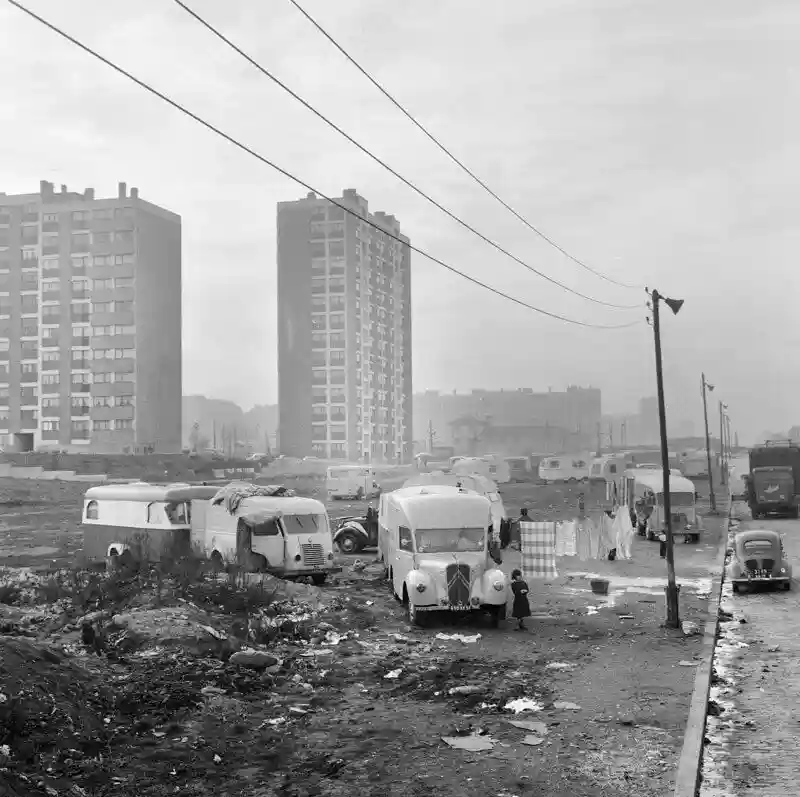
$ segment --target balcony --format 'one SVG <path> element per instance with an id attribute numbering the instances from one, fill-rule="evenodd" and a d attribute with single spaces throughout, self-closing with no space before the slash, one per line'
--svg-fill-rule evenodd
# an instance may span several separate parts
<path id="1" fill-rule="evenodd" d="M 11 222 L 11 218 L 10 214 L 6 213 L 0 213 L 0 226 L 8 226 Z"/>
<path id="2" fill-rule="evenodd" d="M 82 358 L 80 359 L 73 359 L 71 362 L 71 366 L 72 370 L 90 370 L 91 366 L 91 360 L 87 358 Z"/>
<path id="3" fill-rule="evenodd" d="M 71 345 L 77 347 L 89 347 L 91 339 L 89 337 L 79 336 L 73 336 Z"/>
<path id="4" fill-rule="evenodd" d="M 73 219 L 71 223 L 71 228 L 74 230 L 89 230 L 89 220 L 85 219 Z"/>
<path id="5" fill-rule="evenodd" d="M 77 382 L 73 381 L 71 385 L 71 392 L 76 393 L 89 393 L 91 386 L 89 382 Z"/>
<path id="6" fill-rule="evenodd" d="M 77 289 L 73 288 L 71 292 L 71 299 L 89 299 L 91 294 L 90 290 L 86 289 Z"/>
<path id="7" fill-rule="evenodd" d="M 41 412 L 42 417 L 60 417 L 61 410 L 59 406 L 43 406 Z"/>
<path id="8" fill-rule="evenodd" d="M 48 371 L 57 371 L 60 369 L 60 365 L 61 361 L 59 357 L 55 359 L 49 359 L 41 362 L 41 371 L 45 372 Z"/>
<path id="9" fill-rule="evenodd" d="M 89 416 L 90 412 L 90 407 L 87 405 L 77 405 L 73 404 L 71 407 L 71 416 L 74 417 L 85 416 Z M 74 383 L 72 389 L 76 389 Z"/>
<path id="10" fill-rule="evenodd" d="M 91 319 L 91 313 L 86 312 L 82 313 L 78 313 L 73 310 L 70 316 L 72 323 L 88 323 Z M 52 323 L 49 320 L 48 323 Z"/>
<path id="11" fill-rule="evenodd" d="M 83 428 L 73 428 L 71 432 L 71 440 L 86 440 L 90 439 L 90 430 Z"/>
<path id="12" fill-rule="evenodd" d="M 22 222 L 39 222 L 39 212 L 25 212 L 22 216 Z"/>
<path id="13" fill-rule="evenodd" d="M 38 371 L 29 371 L 21 373 L 20 378 L 20 383 L 32 383 L 34 384 L 38 382 Z"/>
<path id="14" fill-rule="evenodd" d="M 59 248 L 58 244 L 46 244 L 42 246 L 42 255 L 55 255 L 59 254 Z"/>
<path id="15" fill-rule="evenodd" d="M 46 429 L 41 431 L 41 436 L 43 440 L 58 440 L 60 433 L 58 429 Z"/>
<path id="16" fill-rule="evenodd" d="M 46 221 L 42 223 L 42 231 L 46 233 L 50 232 L 51 233 L 55 232 L 56 234 L 59 230 L 59 221 Z"/>
<path id="17" fill-rule="evenodd" d="M 60 338 L 57 336 L 50 336 L 46 336 L 41 339 L 41 345 L 43 348 L 48 347 L 60 347 Z M 52 323 L 54 324 L 60 322 L 60 317 L 47 317 L 47 323 Z"/>
<path id="18" fill-rule="evenodd" d="M 21 360 L 34 360 L 38 359 L 38 347 L 30 347 L 23 345 L 21 348 Z"/>
<path id="19" fill-rule="evenodd" d="M 27 388 L 22 388 L 20 391 L 20 406 L 32 406 L 38 404 L 38 395 L 33 389 Z"/>
<path id="20" fill-rule="evenodd" d="M 346 397 L 343 395 L 339 395 L 333 394 L 330 399 L 330 403 L 335 404 L 342 404 L 346 403 Z"/>

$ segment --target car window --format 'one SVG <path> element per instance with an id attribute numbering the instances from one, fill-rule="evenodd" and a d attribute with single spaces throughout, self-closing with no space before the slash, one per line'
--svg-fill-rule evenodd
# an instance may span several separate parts
<path id="1" fill-rule="evenodd" d="M 743 547 L 745 551 L 768 550 L 772 550 L 775 544 L 773 541 L 764 539 L 755 539 L 751 540 L 744 541 Z"/>

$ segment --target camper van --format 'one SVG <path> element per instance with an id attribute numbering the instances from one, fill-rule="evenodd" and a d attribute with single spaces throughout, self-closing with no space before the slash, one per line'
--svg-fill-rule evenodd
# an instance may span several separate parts
<path id="1" fill-rule="evenodd" d="M 326 489 L 329 499 L 351 499 L 356 500 L 369 499 L 380 494 L 380 487 L 377 481 L 374 468 L 357 466 L 332 466 L 327 469 L 326 478 Z"/>
<path id="2" fill-rule="evenodd" d="M 665 529 L 663 473 L 660 469 L 634 468 L 625 471 L 619 482 L 620 503 L 629 506 L 635 515 L 637 532 L 649 540 L 657 540 Z M 682 536 L 687 543 L 699 541 L 702 530 L 702 521 L 696 509 L 695 486 L 691 481 L 670 470 L 670 506 L 672 521 L 671 525 L 674 538 Z"/>
<path id="3" fill-rule="evenodd" d="M 590 468 L 588 458 L 581 455 L 562 455 L 543 458 L 539 465 L 539 479 L 547 483 L 588 481 Z"/>
<path id="4" fill-rule="evenodd" d="M 286 578 L 310 577 L 315 585 L 323 584 L 329 574 L 342 571 L 334 565 L 333 540 L 328 516 L 324 505 L 315 499 L 290 496 L 245 496 L 234 504 L 225 497 L 230 486 L 219 491 L 207 505 L 204 529 L 199 535 L 204 552 L 219 569 L 229 562 L 234 562 L 248 571 L 266 572 Z"/>
<path id="5" fill-rule="evenodd" d="M 404 603 L 410 623 L 418 624 L 424 614 L 435 611 L 488 612 L 496 625 L 504 618 L 508 589 L 506 576 L 492 558 L 488 530 L 492 522 L 490 501 L 486 498 L 463 488 L 440 485 L 428 485 L 404 488 L 381 495 L 379 513 L 379 555 L 395 596 Z"/>
<path id="6" fill-rule="evenodd" d="M 123 562 L 156 561 L 188 554 L 191 547 L 192 529 L 203 522 L 205 505 L 218 492 L 218 487 L 186 484 L 156 485 L 140 483 L 99 485 L 88 489 L 84 496 L 81 525 L 84 539 L 83 557 L 90 563 L 105 562 L 112 566 Z"/>
<path id="7" fill-rule="evenodd" d="M 531 472 L 529 458 L 524 456 L 517 456 L 515 457 L 506 457 L 505 461 L 509 469 L 509 480 L 513 483 L 517 483 L 529 481 Z"/>

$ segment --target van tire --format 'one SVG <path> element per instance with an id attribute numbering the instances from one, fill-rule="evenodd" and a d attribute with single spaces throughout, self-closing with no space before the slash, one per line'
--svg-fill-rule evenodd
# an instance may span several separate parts
<path id="1" fill-rule="evenodd" d="M 345 554 L 355 554 L 361 551 L 363 547 L 359 538 L 354 532 L 347 531 L 340 534 L 337 540 L 337 543 L 340 551 Z"/>
<path id="2" fill-rule="evenodd" d="M 410 625 L 417 627 L 422 625 L 422 619 L 415 606 L 409 597 L 406 587 L 404 585 L 403 592 L 403 602 L 405 606 L 407 619 Z"/>

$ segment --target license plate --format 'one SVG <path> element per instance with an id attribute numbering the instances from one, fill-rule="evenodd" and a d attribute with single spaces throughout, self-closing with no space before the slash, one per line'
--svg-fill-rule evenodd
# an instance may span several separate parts
<path id="1" fill-rule="evenodd" d="M 752 571 L 749 575 L 750 578 L 754 578 L 758 579 L 769 578 L 771 577 L 771 572 L 767 570 L 763 569 Z"/>

